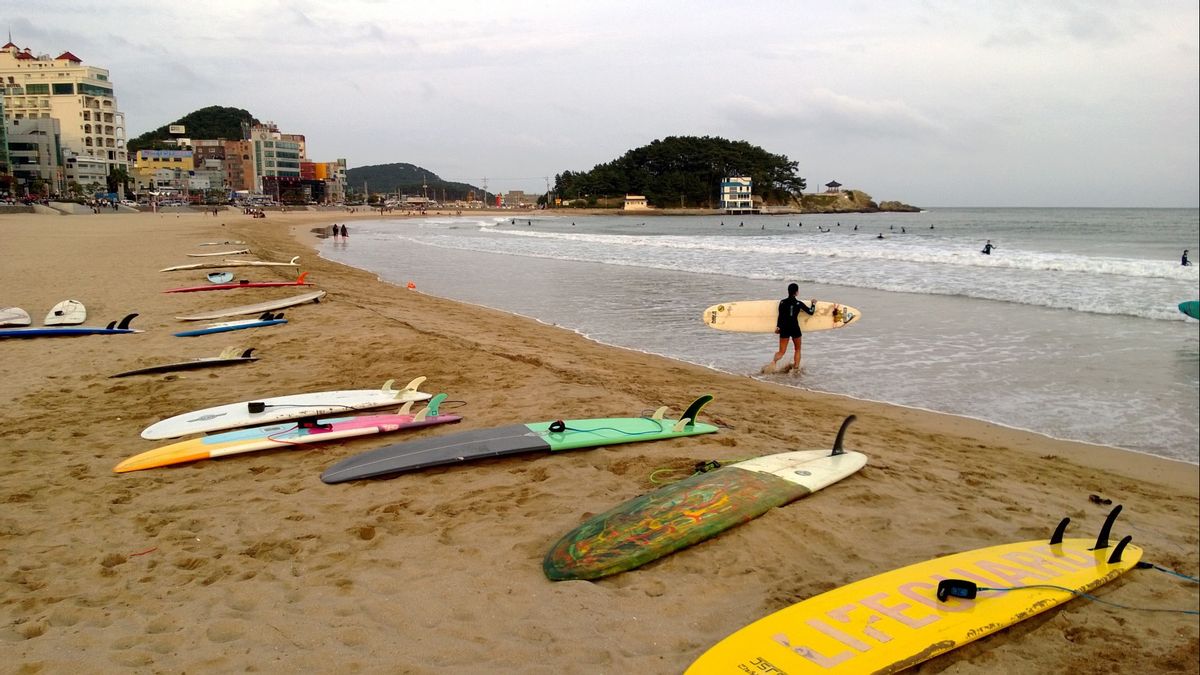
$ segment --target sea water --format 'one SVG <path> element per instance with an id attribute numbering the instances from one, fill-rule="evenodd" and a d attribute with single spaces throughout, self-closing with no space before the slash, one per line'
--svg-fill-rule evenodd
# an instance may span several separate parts
<path id="1" fill-rule="evenodd" d="M 414 283 L 423 292 L 516 313 L 571 329 L 595 340 L 798 387 L 962 415 L 1064 438 L 1114 446 L 1197 463 L 1200 431 L 1200 326 L 1177 310 L 1178 303 L 1200 296 L 1197 268 L 1179 264 L 1183 249 L 1200 258 L 1199 211 L 1190 209 L 945 209 L 908 214 L 665 216 L 636 215 L 580 216 L 516 212 L 506 216 L 434 216 L 416 220 L 358 221 L 347 239 L 324 241 L 322 255 L 375 273 L 396 284 Z M 806 334 L 800 375 L 758 375 L 777 347 L 776 336 L 723 333 L 702 325 L 702 309 L 722 301 L 782 298 L 793 280 L 801 286 L 800 295 L 860 308 L 863 318 L 848 329 Z M 987 239 L 995 246 L 989 256 L 980 252 Z"/>

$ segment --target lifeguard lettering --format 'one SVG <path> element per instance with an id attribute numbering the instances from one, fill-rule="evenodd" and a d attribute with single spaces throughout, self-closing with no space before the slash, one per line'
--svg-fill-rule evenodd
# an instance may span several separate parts
<path id="1" fill-rule="evenodd" d="M 927 580 L 905 581 L 891 591 L 874 593 L 854 602 L 825 610 L 821 616 L 806 619 L 794 632 L 773 634 L 772 641 L 824 669 L 831 669 L 874 647 L 905 636 L 905 631 L 920 631 L 939 620 L 972 610 L 978 601 L 954 598 L 944 603 L 936 599 L 935 590 L 939 581 L 948 578 L 968 579 L 986 587 L 1020 586 L 1047 582 L 1106 564 L 1103 551 L 1092 554 L 1063 550 L 1062 546 L 1037 543 L 1024 550 L 1012 551 L 946 569 L 944 574 L 928 575 Z M 998 591 L 981 591 L 981 598 L 1003 595 Z"/>

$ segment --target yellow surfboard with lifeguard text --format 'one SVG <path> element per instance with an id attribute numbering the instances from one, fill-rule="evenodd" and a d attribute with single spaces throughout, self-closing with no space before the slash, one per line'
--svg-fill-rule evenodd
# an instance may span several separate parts
<path id="1" fill-rule="evenodd" d="M 1108 545 L 1108 534 L 1120 506 L 1112 511 L 1098 539 L 1061 539 L 1068 519 L 1064 519 L 1049 542 L 1044 539 L 978 549 L 923 562 L 865 579 L 799 602 L 740 629 L 705 652 L 685 671 L 689 675 L 713 674 L 894 673 L 988 635 L 1072 599 L 1110 581 L 1134 567 L 1143 553 L 1125 538 L 1113 548 Z"/>

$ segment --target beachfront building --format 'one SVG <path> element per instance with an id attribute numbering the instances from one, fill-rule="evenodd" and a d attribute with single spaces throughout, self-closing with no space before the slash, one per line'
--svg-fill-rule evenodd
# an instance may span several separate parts
<path id="1" fill-rule="evenodd" d="M 293 134 L 284 135 L 280 133 L 277 126 L 272 122 L 267 122 L 261 125 L 253 125 L 248 128 L 245 139 L 250 142 L 251 160 L 245 167 L 249 175 L 248 180 L 254 192 L 279 197 L 275 192 L 280 185 L 290 184 L 290 181 L 271 181 L 273 190 L 267 191 L 263 179 L 267 177 L 300 179 L 300 162 L 307 159 L 303 154 L 305 144 Z"/>
<path id="2" fill-rule="evenodd" d="M 59 122 L 59 141 L 65 158 L 75 157 L 73 176 L 89 179 L 102 172 L 106 180 L 108 173 L 115 168 L 128 168 L 124 115 L 119 111 L 108 70 L 85 64 L 68 50 L 53 58 L 48 55 L 34 55 L 29 48 L 21 48 L 10 42 L 0 48 L 0 86 L 3 92 L 3 114 L 6 122 L 52 119 Z"/>
<path id="3" fill-rule="evenodd" d="M 752 179 L 748 176 L 730 176 L 722 179 L 720 191 L 720 207 L 728 214 L 751 213 L 755 212 L 755 206 L 752 194 Z"/>
<path id="4" fill-rule="evenodd" d="M 7 137 L 7 126 L 3 121 L 4 118 L 3 113 L 4 108 L 3 103 L 3 97 L 0 97 L 0 176 L 9 175 L 10 170 Z"/>
<path id="5" fill-rule="evenodd" d="M 7 139 L 8 157 L 8 171 L 15 180 L 12 197 L 23 197 L 30 195 L 44 198 L 50 195 L 64 192 L 66 187 L 62 153 L 58 120 L 37 118 L 5 121 L 1 126 Z"/>
<path id="6" fill-rule="evenodd" d="M 646 197 L 641 195 L 626 195 L 624 200 L 623 209 L 627 211 L 646 210 L 650 208 Z"/>

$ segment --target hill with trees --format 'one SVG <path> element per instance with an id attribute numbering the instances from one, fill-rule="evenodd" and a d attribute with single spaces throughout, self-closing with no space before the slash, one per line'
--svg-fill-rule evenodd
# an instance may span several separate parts
<path id="1" fill-rule="evenodd" d="M 555 193 L 565 202 L 581 199 L 593 206 L 599 198 L 635 194 L 646 196 L 650 205 L 662 208 L 714 208 L 719 204 L 720 183 L 726 176 L 750 176 L 753 181 L 753 194 L 762 197 L 766 204 L 786 204 L 798 199 L 806 186 L 805 179 L 797 175 L 797 163 L 744 141 L 731 141 L 720 137 L 671 136 L 629 151 L 619 158 L 596 166 L 591 171 L 579 172 L 566 171 L 555 176 Z"/>
<path id="2" fill-rule="evenodd" d="M 142 134 L 126 143 L 131 154 L 143 149 L 175 148 L 174 143 L 166 143 L 175 137 L 168 131 L 170 125 L 184 125 L 186 138 L 238 140 L 242 138 L 242 123 L 256 124 L 260 123 L 248 111 L 238 108 L 218 106 L 210 106 L 195 111 L 184 116 L 175 121 L 151 131 Z"/>
<path id="3" fill-rule="evenodd" d="M 486 198 L 481 189 L 466 183 L 446 181 L 427 169 L 408 163 L 390 163 L 351 168 L 346 171 L 346 179 L 348 187 L 356 191 L 361 190 L 364 182 L 371 193 L 401 193 L 412 196 L 427 196 L 438 201 L 465 200 L 473 190 L 476 199 Z"/>

